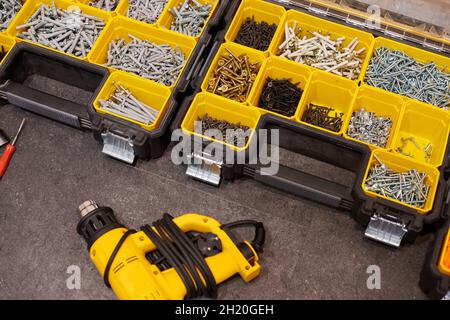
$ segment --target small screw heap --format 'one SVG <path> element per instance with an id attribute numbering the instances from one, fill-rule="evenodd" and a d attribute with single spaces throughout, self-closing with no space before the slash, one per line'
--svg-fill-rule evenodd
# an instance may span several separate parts
<path id="1" fill-rule="evenodd" d="M 425 161 L 428 162 L 430 161 L 433 154 L 433 145 L 429 142 L 423 149 L 414 137 L 410 136 L 408 137 L 402 137 L 401 139 L 401 143 L 402 143 L 400 147 L 396 148 L 396 152 L 403 155 L 411 158 L 415 158 L 415 157 L 412 152 L 407 152 L 404 150 L 408 149 L 411 145 L 418 150 L 418 151 L 423 152 Z"/>
<path id="2" fill-rule="evenodd" d="M 201 5 L 198 1 L 194 0 L 186 0 L 177 7 L 171 8 L 169 9 L 170 13 L 174 16 L 174 19 L 171 26 L 171 30 L 190 36 L 194 37 L 199 36 L 211 12 L 212 8 L 211 4 L 207 4 Z"/>
<path id="3" fill-rule="evenodd" d="M 371 170 L 365 184 L 367 190 L 418 208 L 422 208 L 425 206 L 430 190 L 430 186 L 425 181 L 428 176 L 424 173 L 420 173 L 416 168 L 405 172 L 400 173 L 390 169 L 378 160 L 379 164 L 376 164 Z"/>
<path id="4" fill-rule="evenodd" d="M 365 111 L 365 109 L 361 109 L 353 113 L 348 129 L 347 135 L 352 138 L 377 146 L 383 148 L 385 148 L 389 139 L 391 131 L 393 124 L 392 120 L 388 117 L 378 116 L 374 113 Z"/>
<path id="5" fill-rule="evenodd" d="M 240 147 L 244 147 L 248 141 L 249 137 L 249 132 L 250 128 L 239 123 L 234 124 L 224 120 L 220 120 L 209 116 L 206 113 L 206 115 L 197 119 L 202 125 L 202 134 L 209 130 L 219 130 L 225 138 L 223 141 L 230 144 Z"/>
<path id="6" fill-rule="evenodd" d="M 304 91 L 298 87 L 299 83 L 294 84 L 288 79 L 275 80 L 270 78 L 268 78 L 265 84 L 259 103 L 259 107 L 274 112 L 281 114 L 285 116 L 290 117 L 294 115 Z"/>
<path id="7" fill-rule="evenodd" d="M 115 41 L 111 41 L 109 45 L 107 66 L 120 70 L 136 74 L 140 76 L 171 87 L 176 81 L 182 69 L 185 62 L 185 58 L 180 48 L 174 49 L 168 44 L 158 45 L 147 40 L 143 41 L 129 34 L 132 41 L 128 43 L 121 39 Z"/>
<path id="8" fill-rule="evenodd" d="M 347 78 L 355 81 L 360 76 L 363 60 L 363 55 L 366 49 L 355 50 L 359 43 L 358 38 L 354 38 L 346 47 L 342 47 L 343 42 L 347 39 L 345 37 L 341 37 L 335 40 L 331 39 L 330 35 L 325 35 L 319 32 L 313 32 L 309 31 L 311 37 L 305 36 L 302 37 L 296 33 L 297 26 L 295 22 L 293 28 L 286 24 L 285 27 L 285 41 L 279 47 L 279 55 L 299 63 L 321 69 Z"/>
<path id="9" fill-rule="evenodd" d="M 208 87 L 208 91 L 221 96 L 243 103 L 248 97 L 252 87 L 256 79 L 260 67 L 260 63 L 250 63 L 247 55 L 242 55 L 238 57 L 227 48 L 228 55 L 224 55 L 219 59 L 217 68 L 214 73 L 214 77 L 209 82 Z"/>
<path id="10" fill-rule="evenodd" d="M 94 7 L 104 10 L 109 11 L 114 11 L 117 7 L 120 1 L 121 0 L 95 0 L 89 2 L 88 5 Z"/>
<path id="11" fill-rule="evenodd" d="M 341 130 L 343 123 L 343 119 L 344 113 L 340 113 L 336 112 L 333 108 L 326 107 L 309 104 L 307 108 L 302 117 L 302 121 L 334 132 L 338 132 Z"/>
<path id="12" fill-rule="evenodd" d="M 129 0 L 129 5 L 127 15 L 129 18 L 150 24 L 156 23 L 163 11 L 168 1 L 169 0 Z"/>
<path id="13" fill-rule="evenodd" d="M 42 3 L 38 10 L 34 13 L 26 23 L 15 28 L 20 31 L 26 30 L 17 35 L 18 37 L 29 40 L 78 57 L 86 57 L 105 25 L 104 21 L 100 18 L 82 13 L 78 8 L 78 11 L 63 10 L 56 7 L 54 1 L 50 7 Z"/>
<path id="14" fill-rule="evenodd" d="M 259 23 L 254 20 L 254 16 L 253 18 L 247 17 L 240 29 L 235 40 L 236 43 L 249 47 L 262 51 L 266 51 L 269 47 L 277 28 L 276 24 L 269 25 L 268 23 L 264 22 Z"/>
<path id="15" fill-rule="evenodd" d="M 19 0 L 3 0 L 1 1 L 0 2 L 0 32 L 2 32 L 6 30 L 13 19 L 23 6 Z"/>
<path id="16" fill-rule="evenodd" d="M 127 89 L 121 85 L 114 84 L 116 89 L 115 91 L 107 101 L 103 100 L 99 100 L 102 110 L 131 119 L 144 124 L 147 125 L 154 123 L 159 113 L 159 111 L 151 107 L 139 100 Z"/>
<path id="17" fill-rule="evenodd" d="M 384 47 L 376 50 L 368 68 L 365 81 L 370 85 L 436 106 L 445 109 L 449 109 L 450 105 L 450 74 L 442 71 L 433 63 L 424 64 L 417 61 L 400 51 L 392 51 Z"/>

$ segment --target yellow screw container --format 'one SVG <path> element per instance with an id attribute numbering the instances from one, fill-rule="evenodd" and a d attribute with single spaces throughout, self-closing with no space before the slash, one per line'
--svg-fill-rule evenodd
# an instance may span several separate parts
<path id="1" fill-rule="evenodd" d="M 185 2 L 185 0 L 169 0 L 169 1 L 164 10 L 158 22 L 158 26 L 163 29 L 171 30 L 171 27 L 174 20 L 174 16 L 169 10 L 175 7 L 177 7 L 181 4 Z M 196 1 L 202 5 L 209 4 L 212 6 L 211 11 L 208 18 L 205 23 L 204 27 L 198 36 L 194 37 L 197 41 L 201 36 L 205 28 L 214 14 L 216 10 L 220 0 L 198 0 Z"/>
<path id="2" fill-rule="evenodd" d="M 380 198 L 414 209 L 420 214 L 425 215 L 433 209 L 433 206 L 437 188 L 439 183 L 440 173 L 436 168 L 428 165 L 416 162 L 410 158 L 389 152 L 381 149 L 378 149 L 373 152 L 366 171 L 362 186 L 364 192 L 369 196 L 373 198 Z M 377 159 L 378 159 L 390 169 L 400 173 L 415 169 L 419 172 L 427 175 L 425 182 L 430 188 L 427 200 L 424 207 L 421 208 L 407 204 L 386 196 L 380 195 L 374 192 L 366 190 L 366 182 L 372 168 L 379 163 Z"/>
<path id="3" fill-rule="evenodd" d="M 215 73 L 218 68 L 218 63 L 220 59 L 224 56 L 228 57 L 230 52 L 237 57 L 243 55 L 247 55 L 249 58 L 249 63 L 260 63 L 262 68 L 262 65 L 266 58 L 263 53 L 254 49 L 244 47 L 234 43 L 223 43 L 219 49 L 206 75 L 202 84 L 201 88 L 204 92 L 208 92 L 208 85 L 215 75 Z M 245 102 L 249 102 L 250 93 L 249 96 Z M 261 71 L 261 68 L 259 69 L 258 76 Z"/>
<path id="4" fill-rule="evenodd" d="M 277 80 L 284 79 L 288 79 L 293 83 L 299 83 L 298 87 L 302 89 L 304 92 L 300 101 L 298 102 L 300 107 L 306 96 L 305 93 L 312 74 L 311 68 L 283 59 L 276 57 L 271 57 L 265 61 L 250 94 L 249 101 L 250 105 L 258 108 L 262 114 L 271 113 L 287 119 L 295 120 L 295 114 L 290 117 L 285 116 L 259 107 L 260 98 L 263 92 L 264 87 L 268 78 L 271 78 Z"/>
<path id="5" fill-rule="evenodd" d="M 195 135 L 201 137 L 206 140 L 223 144 L 236 151 L 242 151 L 247 149 L 254 134 L 255 134 L 255 130 L 260 118 L 260 114 L 256 109 L 247 107 L 241 104 L 222 97 L 207 93 L 201 93 L 196 95 L 182 123 L 181 127 L 184 133 L 190 135 Z M 252 130 L 252 132 L 245 147 L 238 147 L 234 145 L 225 143 L 224 141 L 217 140 L 195 132 L 195 122 L 206 115 L 221 120 L 227 121 L 231 123 L 247 126 Z"/>
<path id="6" fill-rule="evenodd" d="M 379 89 L 368 86 L 363 86 L 358 89 L 358 91 L 350 113 L 345 124 L 344 135 L 345 138 L 351 140 L 367 145 L 372 149 L 379 148 L 379 147 L 357 139 L 352 138 L 347 135 L 352 114 L 363 108 L 368 112 L 373 112 L 376 116 L 389 117 L 392 121 L 392 126 L 390 136 L 384 149 L 390 149 L 392 144 L 394 143 L 404 107 L 404 100 L 398 96 Z"/>
<path id="7" fill-rule="evenodd" d="M 145 22 L 130 18 L 127 15 L 128 10 L 129 6 L 130 0 L 121 0 L 116 10 L 116 13 L 121 17 L 132 20 L 133 21 L 138 23 L 142 23 L 146 25 L 148 25 L 157 26 L 157 22 L 161 19 L 164 11 L 168 4 L 168 1 L 165 7 L 161 13 L 158 19 L 155 23 L 149 24 Z"/>
<path id="8" fill-rule="evenodd" d="M 186 62 L 179 74 L 177 80 L 170 88 L 173 89 L 179 80 L 185 68 L 187 62 L 196 44 L 195 40 L 189 37 L 158 29 L 155 27 L 135 22 L 128 18 L 116 17 L 110 23 L 94 47 L 89 61 L 101 65 L 107 64 L 108 49 L 110 42 L 119 39 L 123 39 L 127 42 L 131 41 L 130 35 L 134 36 L 142 40 L 146 40 L 159 45 L 164 44 L 168 44 L 174 49 L 179 47 L 184 54 Z M 132 74 L 137 77 L 139 75 Z"/>
<path id="9" fill-rule="evenodd" d="M 450 130 L 450 115 L 447 111 L 436 108 L 430 108 L 428 104 L 408 99 L 402 119 L 397 137 L 393 146 L 394 151 L 398 152 L 397 149 L 403 146 L 402 139 L 414 138 L 418 146 L 414 142 L 409 142 L 402 152 L 406 154 L 410 154 L 416 161 L 429 164 L 433 166 L 438 167 L 442 164 L 448 141 Z M 431 158 L 427 162 L 425 149 L 430 143 L 432 146 L 432 153 Z"/>
<path id="10" fill-rule="evenodd" d="M 442 254 L 440 258 L 438 267 L 441 273 L 446 274 L 444 275 L 450 276 L 450 228 L 446 236 L 445 241 L 442 248 Z"/>
<path id="11" fill-rule="evenodd" d="M 312 74 L 310 83 L 304 95 L 306 95 L 297 111 L 296 120 L 304 124 L 322 131 L 336 135 L 342 135 L 344 131 L 348 116 L 351 116 L 351 107 L 357 91 L 358 86 L 355 82 L 333 74 L 322 71 L 316 71 Z M 332 108 L 335 110 L 330 113 L 334 116 L 334 112 L 343 113 L 343 124 L 341 130 L 338 132 L 331 131 L 302 121 L 302 118 L 309 104 Z"/>
<path id="12" fill-rule="evenodd" d="M 106 27 L 111 18 L 111 14 L 105 11 L 82 4 L 64 0 L 28 0 L 6 31 L 11 36 L 16 37 L 24 30 L 16 30 L 16 27 L 26 23 L 39 8 L 42 3 L 50 7 L 54 1 L 56 8 L 72 10 L 76 11 L 76 10 L 80 9 L 82 13 L 102 19 L 105 23 L 105 29 L 101 32 L 99 37 L 96 41 L 98 42 L 101 37 L 105 32 Z M 54 51 L 61 52 L 57 50 L 28 40 L 16 38 L 17 41 L 23 41 L 32 43 L 39 46 L 47 48 Z M 88 60 L 92 53 L 93 47 L 91 50 L 83 60 Z M 62 52 L 63 54 L 80 59 L 74 55 Z"/>
<path id="13" fill-rule="evenodd" d="M 151 131 L 158 127 L 167 109 L 169 101 L 172 92 L 167 87 L 142 78 L 139 78 L 120 71 L 117 71 L 112 73 L 94 101 L 94 108 L 98 113 L 107 114 L 123 119 L 141 126 L 144 130 Z M 102 110 L 99 100 L 108 100 L 116 90 L 115 85 L 120 85 L 129 91 L 140 101 L 159 111 L 159 113 L 154 123 L 149 125 L 106 111 Z"/>
<path id="14" fill-rule="evenodd" d="M 278 56 L 280 51 L 279 47 L 285 40 L 285 24 L 287 23 L 291 28 L 295 22 L 297 26 L 298 36 L 307 36 L 308 38 L 312 37 L 311 32 L 321 32 L 330 35 L 330 38 L 334 40 L 344 36 L 346 38 L 343 43 L 343 47 L 347 46 L 354 38 L 358 38 L 359 42 L 355 50 L 357 51 L 363 48 L 365 49 L 365 53 L 361 55 L 363 58 L 363 62 L 362 66 L 367 65 L 367 62 L 370 58 L 370 53 L 372 49 L 374 38 L 372 34 L 361 31 L 354 28 L 331 22 L 330 21 L 318 18 L 311 15 L 294 10 L 289 10 L 285 16 L 281 23 L 282 27 L 279 27 L 272 42 L 270 49 L 270 54 Z M 357 81 L 361 81 L 364 77 L 363 72 L 362 71 Z"/>
<path id="15" fill-rule="evenodd" d="M 247 18 L 253 18 L 257 23 L 265 22 L 269 24 L 276 24 L 278 28 L 282 28 L 282 21 L 286 12 L 284 7 L 270 3 L 265 1 L 257 0 L 244 0 L 241 4 L 229 28 L 225 38 L 229 42 L 234 42 L 239 32 L 242 25 Z M 269 48 L 265 52 L 266 55 L 269 55 Z M 275 37 L 272 40 L 273 43 Z"/>
<path id="16" fill-rule="evenodd" d="M 15 39 L 4 34 L 0 34 L 0 53 L 6 53 L 2 60 L 1 58 L 0 61 L 0 63 L 5 59 L 7 55 L 12 48 L 15 44 Z"/>
<path id="17" fill-rule="evenodd" d="M 90 2 L 97 1 L 95 0 L 69 0 L 67 1 L 72 1 L 80 3 L 84 5 L 85 5 L 89 6 L 89 4 Z M 111 11 L 104 10 L 104 11 L 109 12 L 114 15 L 116 15 L 118 11 L 119 7 L 124 0 L 120 0 L 118 5 L 117 6 L 115 10 Z M 94 6 L 90 6 L 91 7 L 95 8 Z M 98 10 L 102 10 L 104 9 L 100 9 Z"/>

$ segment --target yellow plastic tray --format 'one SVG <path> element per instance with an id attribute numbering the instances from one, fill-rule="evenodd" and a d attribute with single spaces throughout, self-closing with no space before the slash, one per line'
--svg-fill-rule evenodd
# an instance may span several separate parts
<path id="1" fill-rule="evenodd" d="M 16 30 L 16 27 L 26 23 L 36 10 L 38 10 L 41 3 L 48 5 L 51 5 L 53 1 L 57 7 L 64 9 L 72 8 L 76 9 L 79 8 L 84 13 L 102 19 L 105 23 L 105 28 L 100 34 L 97 40 L 97 43 L 101 37 L 105 32 L 108 23 L 112 17 L 110 13 L 90 6 L 65 0 L 28 0 L 22 8 L 7 30 L 8 35 L 15 37 L 18 43 L 24 41 L 58 52 L 62 52 L 55 49 L 27 40 L 21 39 L 16 37 L 16 36 L 23 31 L 19 30 Z M 62 53 L 68 56 L 78 58 L 76 59 L 88 60 L 92 53 L 93 47 L 85 58 L 79 58 L 74 55 L 63 52 Z"/>
<path id="2" fill-rule="evenodd" d="M 144 130 L 151 131 L 158 127 L 166 111 L 171 94 L 171 91 L 167 87 L 142 78 L 140 78 L 133 76 L 121 71 L 115 71 L 117 72 L 112 72 L 110 76 L 94 102 L 94 107 L 97 112 L 114 116 L 131 122 L 140 125 Z M 108 100 L 115 91 L 115 85 L 121 85 L 127 89 L 140 101 L 159 111 L 158 116 L 153 124 L 149 125 L 146 125 L 140 122 L 102 110 L 100 105 L 99 100 Z"/>
<path id="3" fill-rule="evenodd" d="M 444 244 L 442 248 L 442 254 L 440 258 L 438 267 L 440 271 L 441 272 L 446 275 L 450 276 L 450 230 L 449 228 Z"/>
<path id="4" fill-rule="evenodd" d="M 300 107 L 297 111 L 296 118 L 301 123 L 325 132 L 337 135 L 342 135 L 345 129 L 345 124 L 349 116 L 351 116 L 351 109 L 358 87 L 355 82 L 333 74 L 322 71 L 314 71 L 311 77 L 311 80 L 306 92 L 303 94 L 307 97 L 303 99 Z M 338 132 L 331 131 L 302 121 L 303 114 L 310 103 L 315 105 L 333 108 L 337 113 L 344 113 L 343 120 L 343 124 L 341 130 Z"/>
<path id="5" fill-rule="evenodd" d="M 346 38 L 342 45 L 345 47 L 356 37 L 360 40 L 355 50 L 366 49 L 365 53 L 361 55 L 363 59 L 362 67 L 366 66 L 370 57 L 374 39 L 373 35 L 356 29 L 315 17 L 308 14 L 293 10 L 289 10 L 285 16 L 281 23 L 282 27 L 278 28 L 269 51 L 273 55 L 279 55 L 279 46 L 285 41 L 285 24 L 287 23 L 292 27 L 295 21 L 297 24 L 297 31 L 300 27 L 301 31 L 297 33 L 302 36 L 306 36 L 311 37 L 310 32 L 315 32 L 320 31 L 329 34 L 332 39 L 336 39 L 345 36 Z M 361 81 L 364 77 L 363 69 L 357 81 Z"/>
<path id="6" fill-rule="evenodd" d="M 158 19 L 155 23 L 151 24 L 149 24 L 145 22 L 130 18 L 127 16 L 127 12 L 129 7 L 129 0 L 121 0 L 116 10 L 116 12 L 119 16 L 124 18 L 129 19 L 135 22 L 140 23 L 147 25 L 157 26 L 157 22 L 162 18 L 163 13 L 166 8 L 168 4 L 168 2 L 165 7 L 161 13 Z"/>
<path id="7" fill-rule="evenodd" d="M 234 42 L 239 32 L 242 25 L 247 18 L 254 18 L 257 23 L 265 22 L 269 24 L 276 24 L 278 28 L 282 28 L 282 20 L 286 12 L 286 10 L 281 6 L 273 4 L 268 2 L 257 0 L 244 0 L 240 6 L 229 28 L 225 38 L 229 42 Z M 266 55 L 269 55 L 270 46 L 265 52 Z M 275 35 L 272 41 L 274 41 Z"/>
<path id="8" fill-rule="evenodd" d="M 88 3 L 93 1 L 95 0 L 67 0 L 70 1 L 77 2 L 82 4 L 85 5 L 89 6 L 89 4 Z M 109 12 L 114 16 L 117 14 L 120 4 L 126 0 L 120 0 L 118 5 L 115 10 L 111 11 L 104 10 L 104 11 Z M 102 10 L 104 9 L 100 9 L 98 10 Z M 96 7 L 91 6 L 94 8 Z"/>
<path id="9" fill-rule="evenodd" d="M 107 55 L 109 43 L 114 40 L 123 39 L 128 42 L 131 41 L 128 34 L 130 34 L 142 40 L 147 40 L 157 44 L 168 44 L 172 47 L 175 48 L 179 47 L 185 56 L 186 62 L 187 62 L 196 44 L 195 39 L 164 30 L 160 30 L 155 27 L 141 23 L 138 23 L 128 18 L 116 17 L 111 22 L 93 48 L 89 61 L 103 66 L 107 61 Z M 181 75 L 185 69 L 186 63 L 180 72 L 176 82 L 169 88 L 173 89 L 179 80 Z M 132 74 L 137 77 L 140 76 Z"/>
<path id="10" fill-rule="evenodd" d="M 185 134 L 199 136 L 207 140 L 220 143 L 225 145 L 236 151 L 243 151 L 248 147 L 253 136 L 261 114 L 255 109 L 219 96 L 208 93 L 201 93 L 196 96 L 189 109 L 181 125 L 182 129 Z M 245 147 L 241 148 L 231 144 L 205 136 L 201 134 L 195 133 L 194 125 L 198 118 L 206 115 L 221 120 L 227 121 L 231 123 L 239 123 L 248 127 L 253 130 Z"/>
<path id="11" fill-rule="evenodd" d="M 310 78 L 312 74 L 312 69 L 306 66 L 298 64 L 297 63 L 276 57 L 271 57 L 265 61 L 257 78 L 255 84 L 252 89 L 248 100 L 251 106 L 259 107 L 259 101 L 267 79 L 269 78 L 276 79 L 289 79 L 293 83 L 299 82 L 299 86 L 304 92 L 298 106 L 301 106 L 306 96 L 307 87 L 310 81 Z M 262 108 L 257 109 L 263 114 L 270 113 L 288 119 L 295 120 L 295 114 L 291 117 L 287 117 Z"/>
<path id="12" fill-rule="evenodd" d="M 373 152 L 363 181 L 362 188 L 367 195 L 374 198 L 382 198 L 415 210 L 419 213 L 424 215 L 432 210 L 437 189 L 439 182 L 440 172 L 434 167 L 416 162 L 407 157 L 389 152 L 381 149 L 378 149 Z M 423 208 L 412 206 L 396 200 L 378 194 L 367 190 L 365 184 L 370 172 L 370 169 L 379 163 L 376 157 L 389 168 L 398 172 L 404 172 L 409 170 L 416 169 L 421 173 L 427 174 L 425 181 L 430 187 L 428 198 Z"/>
<path id="13" fill-rule="evenodd" d="M 447 111 L 436 108 L 430 108 L 427 104 L 408 99 L 396 139 L 393 145 L 394 152 L 397 148 L 402 146 L 402 138 L 413 137 L 421 149 L 420 151 L 414 143 L 409 143 L 402 153 L 410 153 L 416 161 L 429 164 L 433 166 L 438 167 L 442 164 L 448 141 L 450 130 L 450 115 Z M 431 159 L 427 163 L 425 153 L 423 149 L 432 143 L 433 149 Z"/>
<path id="14" fill-rule="evenodd" d="M 386 146 L 384 149 L 390 149 L 396 137 L 404 106 L 404 100 L 398 96 L 379 89 L 368 86 L 363 86 L 358 89 L 357 95 L 345 124 L 344 135 L 345 138 L 367 145 L 373 150 L 380 147 L 349 137 L 347 134 L 352 114 L 357 111 L 363 108 L 368 112 L 373 112 L 377 116 L 389 117 L 392 121 L 391 133 Z"/>
<path id="15" fill-rule="evenodd" d="M 0 63 L 5 59 L 9 52 L 15 44 L 15 39 L 4 34 L 0 34 L 0 53 L 3 49 L 6 54 L 0 61 Z"/>

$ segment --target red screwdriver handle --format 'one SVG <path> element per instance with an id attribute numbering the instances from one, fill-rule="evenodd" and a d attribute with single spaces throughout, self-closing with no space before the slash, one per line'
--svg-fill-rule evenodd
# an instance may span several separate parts
<path id="1" fill-rule="evenodd" d="M 8 144 L 3 154 L 0 158 L 0 178 L 2 178 L 6 171 L 9 165 L 11 159 L 16 150 L 16 148 L 14 145 L 10 144 Z"/>

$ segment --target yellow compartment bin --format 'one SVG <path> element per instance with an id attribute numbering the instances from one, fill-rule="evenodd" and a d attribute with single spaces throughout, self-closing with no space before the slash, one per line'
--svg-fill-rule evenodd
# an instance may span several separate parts
<path id="1" fill-rule="evenodd" d="M 223 144 L 236 151 L 243 151 L 248 147 L 252 138 L 255 133 L 255 129 L 260 119 L 260 114 L 257 110 L 232 101 L 222 97 L 207 93 L 200 93 L 195 97 L 182 123 L 181 128 L 185 134 L 199 136 L 204 139 Z M 195 122 L 206 114 L 211 117 L 221 120 L 227 121 L 231 123 L 247 126 L 252 130 L 252 132 L 245 147 L 241 148 L 231 144 L 202 135 L 204 134 L 195 133 Z"/>
<path id="2" fill-rule="evenodd" d="M 107 64 L 108 47 L 111 41 L 115 41 L 118 39 L 123 39 L 127 42 L 131 42 L 130 34 L 142 40 L 147 40 L 159 45 L 164 44 L 168 44 L 173 48 L 179 47 L 184 54 L 186 62 L 179 74 L 177 80 L 170 88 L 173 88 L 177 84 L 189 58 L 196 44 L 195 40 L 189 37 L 158 29 L 155 27 L 136 22 L 126 18 L 116 17 L 110 23 L 94 47 L 89 61 L 101 65 Z"/>
<path id="3" fill-rule="evenodd" d="M 2 58 L 4 59 L 0 59 L 0 63 L 5 59 L 7 55 L 12 48 L 15 44 L 15 39 L 4 34 L 0 34 L 0 54 L 4 54 L 3 53 L 6 55 Z"/>
<path id="4" fill-rule="evenodd" d="M 91 2 L 98 2 L 98 0 L 67 0 L 70 1 L 76 2 L 89 6 L 90 1 Z M 104 11 L 109 12 L 115 15 L 116 14 L 117 14 L 118 9 L 121 4 L 124 0 L 120 0 L 115 10 L 111 11 L 104 10 Z M 93 6 L 92 6 L 92 7 L 96 8 Z M 99 9 L 102 10 L 104 9 Z"/>
<path id="5" fill-rule="evenodd" d="M 249 63 L 260 63 L 261 67 L 266 58 L 262 52 L 233 43 L 223 43 L 219 49 L 206 75 L 202 84 L 201 89 L 206 92 L 208 91 L 208 85 L 215 75 L 216 70 L 218 69 L 218 63 L 220 59 L 224 56 L 228 57 L 230 52 L 237 57 L 246 54 L 249 58 Z M 250 92 L 249 95 L 245 102 L 248 102 L 250 96 Z M 262 71 L 260 67 L 258 74 Z M 256 83 L 252 84 L 255 85 Z"/>
<path id="6" fill-rule="evenodd" d="M 444 242 L 442 249 L 442 254 L 439 261 L 439 267 L 438 265 L 439 271 L 448 276 L 450 276 L 450 229 L 449 229 Z"/>
<path id="7" fill-rule="evenodd" d="M 11 36 L 16 37 L 17 35 L 26 30 L 17 30 L 16 27 L 26 23 L 39 8 L 41 4 L 51 6 L 54 1 L 56 8 L 75 10 L 80 9 L 82 13 L 102 19 L 105 23 L 105 27 L 100 34 L 96 41 L 97 43 L 105 31 L 106 27 L 112 16 L 110 13 L 90 6 L 65 0 L 28 0 L 6 31 Z M 58 50 L 27 40 L 16 38 L 17 41 L 22 41 L 29 42 L 48 49 L 59 52 Z M 78 58 L 84 60 L 89 59 L 92 53 L 93 49 L 92 47 L 91 50 L 85 58 Z M 75 55 L 69 54 L 63 52 L 63 54 L 77 58 Z"/>
<path id="8" fill-rule="evenodd" d="M 364 192 L 369 196 L 375 198 L 380 198 L 414 209 L 420 214 L 425 215 L 433 209 L 433 206 L 437 188 L 439 183 L 440 173 L 437 169 L 431 166 L 419 163 L 407 157 L 389 152 L 381 149 L 373 151 L 368 167 L 366 171 L 362 186 Z M 427 200 L 423 208 L 421 208 L 407 204 L 386 196 L 380 195 L 374 192 L 367 190 L 366 185 L 366 181 L 369 177 L 370 171 L 375 165 L 379 164 L 378 159 L 390 169 L 400 173 L 415 169 L 417 169 L 419 173 L 425 173 L 427 176 L 424 182 L 431 187 L 430 188 Z"/>
<path id="9" fill-rule="evenodd" d="M 283 7 L 268 2 L 257 0 L 244 0 L 241 4 L 229 28 L 225 38 L 229 42 L 234 42 L 239 32 L 242 25 L 247 18 L 253 18 L 257 23 L 265 22 L 269 24 L 274 24 L 278 26 L 278 28 L 282 28 L 282 20 L 286 12 L 286 11 Z M 265 52 L 268 56 L 270 46 Z M 275 35 L 272 41 L 274 41 Z"/>
<path id="10" fill-rule="evenodd" d="M 357 51 L 365 47 L 365 51 L 361 56 L 363 59 L 362 67 L 367 64 L 367 62 L 370 58 L 370 53 L 372 49 L 374 38 L 372 34 L 339 24 L 335 23 L 304 13 L 294 10 L 289 10 L 282 21 L 282 27 L 279 27 L 272 42 L 270 49 L 270 53 L 273 55 L 279 55 L 279 47 L 285 40 L 285 26 L 286 22 L 291 28 L 296 21 L 297 26 L 298 36 L 304 36 L 311 37 L 311 32 L 319 32 L 329 34 L 331 39 L 337 39 L 344 36 L 346 38 L 342 45 L 345 47 L 356 37 L 358 38 L 359 42 L 355 50 Z M 364 77 L 362 71 L 357 81 L 361 81 Z"/>
<path id="11" fill-rule="evenodd" d="M 264 87 L 268 78 L 271 78 L 277 80 L 284 79 L 288 79 L 293 83 L 299 83 L 298 87 L 302 89 L 304 92 L 299 103 L 300 107 L 306 96 L 306 90 L 312 74 L 312 69 L 306 66 L 302 65 L 283 59 L 276 57 L 271 57 L 265 61 L 250 94 L 249 101 L 250 105 L 257 107 L 263 114 L 270 113 L 277 115 L 281 117 L 294 120 L 295 118 L 295 113 L 290 117 L 285 116 L 259 107 L 260 98 L 263 92 Z"/>
<path id="12" fill-rule="evenodd" d="M 364 109 L 368 112 L 373 112 L 376 116 L 389 117 L 392 121 L 392 126 L 389 138 L 385 147 L 385 149 L 390 149 L 392 144 L 394 143 L 404 107 L 404 100 L 398 96 L 379 89 L 368 86 L 363 86 L 358 89 L 358 91 L 350 113 L 345 124 L 344 137 L 350 140 L 356 141 L 360 143 L 368 145 L 372 149 L 379 148 L 378 146 L 370 144 L 360 140 L 352 138 L 347 135 L 352 114 L 360 109 Z"/>
<path id="13" fill-rule="evenodd" d="M 171 94 L 171 91 L 167 87 L 142 78 L 140 78 L 133 76 L 121 71 L 117 71 L 112 73 L 97 97 L 94 102 L 94 107 L 97 112 L 104 114 L 108 114 L 128 121 L 139 125 L 144 129 L 150 131 L 157 129 L 159 125 L 168 105 Z M 127 89 L 140 101 L 159 111 L 159 113 L 154 123 L 150 125 L 143 124 L 143 123 L 102 110 L 99 100 L 108 100 L 115 91 L 116 89 L 115 85 L 120 85 Z"/>
<path id="14" fill-rule="evenodd" d="M 450 115 L 447 111 L 436 108 L 430 108 L 427 104 L 413 100 L 408 99 L 406 104 L 404 113 L 396 140 L 393 146 L 394 151 L 408 155 L 420 162 L 429 164 L 433 166 L 438 167 L 442 164 L 447 145 L 450 129 Z M 426 148 L 431 144 L 431 153 L 431 157 L 427 156 Z M 405 138 L 408 143 L 404 144 Z"/>
<path id="15" fill-rule="evenodd" d="M 171 30 L 171 27 L 174 20 L 174 16 L 169 10 L 175 7 L 177 7 L 181 4 L 185 2 L 185 0 L 169 0 L 169 1 L 164 10 L 158 22 L 158 26 L 163 29 Z M 206 4 L 210 4 L 212 6 L 211 11 L 208 17 L 202 30 L 198 36 L 194 37 L 197 41 L 201 36 L 206 26 L 215 12 L 219 3 L 219 0 L 195 0 L 202 5 Z"/>
<path id="16" fill-rule="evenodd" d="M 141 23 L 148 25 L 157 26 L 157 23 L 162 17 L 164 10 L 167 8 L 168 2 L 167 2 L 165 7 L 161 13 L 157 21 L 151 24 L 145 22 L 130 18 L 127 15 L 128 10 L 129 6 L 130 0 L 121 0 L 116 10 L 116 13 L 120 16 L 124 18 L 131 19 L 131 20 L 136 22 Z"/>
<path id="17" fill-rule="evenodd" d="M 306 97 L 302 99 L 302 103 L 296 114 L 296 120 L 304 124 L 326 132 L 338 135 L 342 135 L 344 131 L 348 116 L 351 116 L 351 109 L 358 87 L 355 82 L 336 75 L 331 74 L 323 71 L 316 71 L 312 74 L 309 86 L 304 94 Z M 334 115 L 334 112 L 343 113 L 343 122 L 341 130 L 338 132 L 331 131 L 302 121 L 302 118 L 309 104 L 327 107 L 335 109 L 330 113 Z"/>

